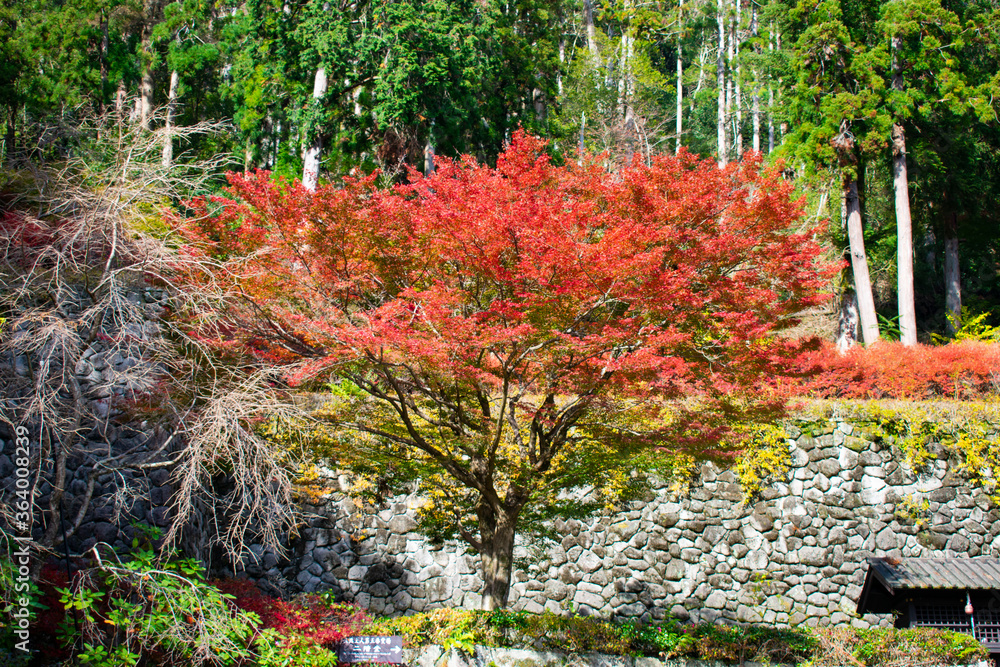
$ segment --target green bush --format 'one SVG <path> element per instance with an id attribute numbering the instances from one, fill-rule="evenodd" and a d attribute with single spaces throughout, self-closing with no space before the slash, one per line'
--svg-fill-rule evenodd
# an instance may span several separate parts
<path id="1" fill-rule="evenodd" d="M 841 628 L 828 628 L 813 631 L 817 644 L 812 662 L 815 667 L 833 667 L 838 665 L 857 664 L 869 667 L 913 667 L 923 665 L 957 665 L 974 663 L 988 658 L 988 651 L 974 638 L 965 634 L 926 628 L 904 629 L 873 628 L 869 629 Z"/>
<path id="2" fill-rule="evenodd" d="M 616 623 L 580 615 L 534 614 L 504 610 L 486 612 L 455 609 L 442 609 L 404 617 L 378 619 L 363 629 L 361 634 L 397 634 L 402 636 L 407 647 L 414 648 L 433 644 L 459 649 L 471 654 L 476 644 L 499 647 L 513 647 L 581 653 L 595 652 L 633 656 L 646 655 L 668 659 L 680 657 L 736 663 L 749 662 L 807 664 L 813 667 L 855 665 L 867 667 L 908 667 L 969 664 L 986 658 L 989 652 L 973 638 L 964 634 L 928 629 L 905 630 L 840 628 L 832 629 L 776 628 L 765 626 L 738 626 L 706 623 L 688 624 L 672 619 L 649 625 L 640 625 L 634 622 Z"/>

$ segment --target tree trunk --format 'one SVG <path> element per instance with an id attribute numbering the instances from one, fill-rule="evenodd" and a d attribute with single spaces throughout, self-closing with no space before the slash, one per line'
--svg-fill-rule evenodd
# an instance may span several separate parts
<path id="1" fill-rule="evenodd" d="M 177 96 L 177 91 L 179 84 L 179 74 L 177 70 L 173 70 L 171 74 L 165 118 L 164 135 L 161 164 L 166 168 L 169 169 L 172 163 L 173 154 L 172 133 L 173 123 L 176 110 Z"/>
<path id="2" fill-rule="evenodd" d="M 858 305 L 856 295 L 853 291 L 849 290 L 842 296 L 838 321 L 837 349 L 842 354 L 855 345 L 857 341 L 858 318 Z"/>
<path id="3" fill-rule="evenodd" d="M 710 49 L 709 45 L 706 39 L 699 54 L 698 67 L 698 77 L 695 88 L 689 98 L 689 113 L 693 114 L 695 110 L 695 106 L 698 95 L 703 86 L 705 75 L 705 65 Z"/>
<path id="4" fill-rule="evenodd" d="M 863 341 L 866 346 L 875 343 L 880 337 L 864 245 L 861 211 L 856 179 L 850 179 L 844 185 L 844 204 L 846 208 L 846 214 L 852 267 Z"/>
<path id="5" fill-rule="evenodd" d="M 682 53 L 683 17 L 682 12 L 683 4 L 683 0 L 679 0 L 678 7 L 678 32 L 676 48 L 676 117 L 675 124 L 676 142 L 675 153 L 679 153 L 682 146 L 683 118 L 683 72 Z"/>
<path id="6" fill-rule="evenodd" d="M 904 128 L 900 122 L 894 122 L 892 128 L 893 179 L 897 228 L 897 290 L 900 336 L 901 343 L 906 346 L 914 346 L 917 342 L 913 279 L 913 257 L 912 224 L 909 199 Z M 902 73 L 902 67 L 898 55 L 901 39 L 895 36 L 891 41 L 893 75 L 891 88 L 902 93 L 904 87 Z"/>
<path id="7" fill-rule="evenodd" d="M 16 102 L 9 103 L 9 114 L 6 125 L 4 141 L 4 159 L 7 164 L 12 164 L 15 147 L 16 136 L 15 131 L 18 106 Z"/>
<path id="8" fill-rule="evenodd" d="M 477 510 L 481 540 L 480 554 L 483 570 L 484 589 L 481 607 L 485 610 L 501 609 L 507 605 L 511 582 L 516 523 L 516 516 L 503 511 L 497 512 L 483 502 Z"/>
<path id="9" fill-rule="evenodd" d="M 127 101 L 127 93 L 124 80 L 120 80 L 115 95 L 115 113 L 119 121 L 120 121 L 125 111 L 125 105 Z"/>
<path id="10" fill-rule="evenodd" d="M 557 72 L 556 76 L 557 92 L 560 99 L 562 99 L 564 92 L 563 79 L 562 75 L 563 67 L 566 61 L 566 41 L 565 36 L 561 36 L 560 38 L 558 50 L 559 61 L 561 66 Z"/>
<path id="11" fill-rule="evenodd" d="M 140 87 L 139 110 L 139 120 L 141 128 L 146 131 L 150 131 L 152 121 L 154 88 L 152 66 L 151 64 L 146 64 L 143 69 Z"/>
<path id="12" fill-rule="evenodd" d="M 732 50 L 735 67 L 734 80 L 735 91 L 734 95 L 735 117 L 734 136 L 735 136 L 737 160 L 741 160 L 743 156 L 742 111 L 742 98 L 741 65 L 739 59 L 741 19 L 741 0 L 735 0 L 736 9 L 732 35 L 733 46 Z"/>
<path id="13" fill-rule="evenodd" d="M 140 126 L 144 130 L 148 132 L 151 128 L 154 102 L 153 57 L 152 33 L 154 28 L 155 15 L 157 11 L 157 0 L 145 0 L 143 8 L 143 24 L 141 41 L 142 55 L 142 69 L 137 108 Z"/>
<path id="14" fill-rule="evenodd" d="M 593 0 L 584 0 L 583 8 L 584 14 L 584 21 L 587 40 L 588 49 L 592 57 L 596 58 L 598 55 L 598 51 L 596 43 L 595 34 L 594 14 L 593 5 Z"/>
<path id="15" fill-rule="evenodd" d="M 302 180 L 304 187 L 313 192 L 317 188 L 323 142 L 321 128 L 315 127 L 311 123 L 307 126 L 313 137 L 306 137 L 310 142 L 305 154 Z M 328 90 L 328 81 L 324 66 L 319 66 L 314 77 L 314 87 L 311 104 L 314 110 L 318 111 L 322 104 L 322 100 Z"/>
<path id="16" fill-rule="evenodd" d="M 435 149 L 433 135 L 433 125 L 432 128 L 428 135 L 428 137 L 424 149 L 424 172 L 425 176 L 431 176 L 435 171 Z"/>
<path id="17" fill-rule="evenodd" d="M 99 56 L 100 64 L 100 69 L 101 85 L 98 97 L 97 109 L 99 114 L 103 114 L 104 110 L 104 99 L 107 91 L 108 79 L 108 61 L 109 39 L 109 29 L 107 17 L 103 8 L 100 15 L 101 39 Z"/>
<path id="18" fill-rule="evenodd" d="M 725 62 L 726 80 L 725 113 L 725 122 L 727 126 L 733 123 L 734 115 L 733 111 L 734 89 L 734 36 L 733 21 L 727 10 L 726 27 L 726 37 L 727 49 Z M 735 126 L 729 128 L 730 135 L 727 144 L 727 149 L 732 150 L 735 145 L 737 132 Z"/>
<path id="19" fill-rule="evenodd" d="M 952 212 L 946 224 L 944 244 L 944 274 L 946 298 L 947 333 L 953 336 L 961 326 L 962 304 L 960 271 L 959 266 L 959 245 L 956 214 Z"/>
<path id="20" fill-rule="evenodd" d="M 760 80 L 758 68 L 755 66 L 753 70 L 753 79 L 754 85 L 752 101 L 753 106 L 752 111 L 753 150 L 759 153 L 761 148 L 760 137 L 760 118 L 761 114 L 760 99 Z M 759 46 L 756 46 L 759 27 L 758 21 L 757 6 L 752 4 L 751 25 L 751 33 L 754 39 L 754 51 L 759 55 L 760 51 Z"/>
<path id="21" fill-rule="evenodd" d="M 619 117 L 623 122 L 623 126 L 628 118 L 631 106 L 631 98 L 634 85 L 632 79 L 633 39 L 630 33 L 631 29 L 630 25 L 624 25 L 622 31 L 620 42 L 621 58 L 620 64 L 621 76 L 618 83 L 618 101 Z M 625 0 L 624 11 L 629 13 L 631 0 Z"/>
<path id="22" fill-rule="evenodd" d="M 728 163 L 726 135 L 726 92 L 725 59 L 726 30 L 725 13 L 725 3 L 719 0 L 717 17 L 718 31 L 717 78 L 718 107 L 717 112 L 717 158 L 719 167 L 724 167 Z"/>
<path id="23" fill-rule="evenodd" d="M 536 121 L 540 123 L 544 122 L 547 111 L 547 106 L 544 93 L 540 88 L 532 88 L 532 99 L 535 113 Z"/>
<path id="24" fill-rule="evenodd" d="M 900 334 L 901 342 L 907 346 L 917 345 L 913 275 L 913 254 L 912 225 L 909 200 L 904 129 L 901 124 L 895 122 L 892 129 L 895 205 L 897 226 L 898 298 Z"/>

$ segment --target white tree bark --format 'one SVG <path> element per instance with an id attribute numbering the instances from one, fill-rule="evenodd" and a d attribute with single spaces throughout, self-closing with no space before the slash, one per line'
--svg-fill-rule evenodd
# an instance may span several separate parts
<path id="1" fill-rule="evenodd" d="M 734 115 L 733 111 L 734 91 L 734 44 L 735 40 L 734 37 L 733 20 L 727 9 L 726 12 L 726 35 L 727 49 L 725 65 L 726 76 L 725 121 L 727 125 L 733 123 Z M 736 142 L 736 137 L 737 133 L 735 127 L 729 127 L 730 136 L 727 148 L 731 151 Z"/>
<path id="2" fill-rule="evenodd" d="M 896 219 L 897 223 L 897 252 L 898 298 L 900 338 L 902 343 L 907 346 L 917 345 L 913 275 L 913 254 L 912 223 L 909 200 L 905 142 L 905 135 L 902 125 L 895 123 L 892 130 L 893 148 L 893 163 Z"/>
<path id="3" fill-rule="evenodd" d="M 760 97 L 760 80 L 758 68 L 756 67 L 752 71 L 753 77 L 752 118 L 753 146 L 753 150 L 759 153 L 761 148 L 760 139 L 760 118 L 761 114 Z M 756 4 L 753 4 L 751 18 L 751 34 L 755 39 L 758 35 L 758 16 Z M 759 46 L 755 46 L 754 49 L 756 53 L 760 52 Z"/>
<path id="4" fill-rule="evenodd" d="M 857 341 L 858 315 L 858 308 L 856 294 L 852 291 L 848 291 L 842 296 L 838 321 L 838 332 L 836 344 L 838 351 L 842 354 L 854 346 Z"/>
<path id="5" fill-rule="evenodd" d="M 679 0 L 678 5 L 678 29 L 676 49 L 676 115 L 675 126 L 676 142 L 675 153 L 679 153 L 682 146 L 683 120 L 683 69 L 682 58 L 683 16 L 683 0 Z"/>
<path id="6" fill-rule="evenodd" d="M 725 2 L 719 0 L 717 12 L 718 36 L 717 71 L 717 87 L 718 99 L 717 122 L 717 157 L 719 168 L 724 167 L 728 162 L 728 154 L 726 130 L 726 96 L 725 57 L 726 39 Z"/>
<path id="7" fill-rule="evenodd" d="M 152 67 L 151 65 L 145 65 L 142 74 L 140 86 L 140 96 L 138 101 L 140 126 L 143 130 L 150 131 L 153 112 L 153 101 L 154 89 Z"/>
<path id="8" fill-rule="evenodd" d="M 904 127 L 898 122 L 894 122 L 892 128 L 893 176 L 897 230 L 897 292 L 900 334 L 900 339 L 904 346 L 913 346 L 917 344 L 913 278 L 913 256 L 912 223 L 909 199 Z M 901 39 L 895 36 L 892 40 L 893 60 L 893 74 L 892 87 L 897 91 L 903 91 L 902 67 L 897 55 Z"/>
<path id="9" fill-rule="evenodd" d="M 435 172 L 435 167 L 434 122 L 431 120 L 430 128 L 424 150 L 424 170 L 425 176 L 430 176 Z"/>
<path id="10" fill-rule="evenodd" d="M 696 100 L 703 86 L 705 78 L 706 63 L 710 52 L 710 47 L 708 41 L 704 40 L 703 46 L 699 53 L 698 66 L 698 77 L 695 88 L 689 98 L 689 113 L 693 114 L 695 109 Z"/>
<path id="11" fill-rule="evenodd" d="M 768 104 L 767 115 L 768 137 L 768 153 L 773 153 L 775 142 L 774 119 L 773 115 L 774 105 L 774 90 L 771 78 L 769 75 L 768 80 Z M 768 50 L 773 52 L 774 48 L 774 44 L 773 35 L 769 33 Z M 772 23 L 772 32 L 773 34 L 773 25 Z"/>
<path id="12" fill-rule="evenodd" d="M 157 0 L 145 0 L 143 8 L 143 18 L 142 41 L 143 60 L 138 103 L 137 108 L 141 128 L 147 132 L 151 129 L 153 110 L 154 87 L 152 65 L 153 56 L 152 37 L 154 18 L 157 8 Z"/>
<path id="13" fill-rule="evenodd" d="M 318 181 L 322 148 L 322 132 L 316 128 L 312 129 L 313 136 L 305 154 L 302 182 L 308 190 L 315 191 L 318 185 Z M 324 66 L 320 66 L 316 71 L 314 78 L 314 88 L 312 96 L 312 104 L 317 108 L 321 105 L 328 88 L 328 81 Z"/>
<path id="14" fill-rule="evenodd" d="M 166 111 L 162 155 L 161 162 L 164 167 L 169 169 L 172 163 L 173 153 L 173 145 L 172 141 L 173 129 L 173 124 L 176 111 L 178 87 L 179 85 L 179 74 L 177 70 L 173 70 L 171 74 Z"/>
<path id="15" fill-rule="evenodd" d="M 850 247 L 851 260 L 863 342 L 866 346 L 875 343 L 880 337 L 864 243 L 860 204 L 856 180 L 852 179 L 845 183 L 844 192 L 844 201 Z"/>
<path id="16" fill-rule="evenodd" d="M 583 6 L 584 16 L 584 20 L 588 49 L 592 57 L 597 58 L 598 52 L 595 35 L 595 30 L 593 4 L 593 0 L 584 0 Z"/>
<path id="17" fill-rule="evenodd" d="M 959 241 L 957 235 L 957 224 L 952 213 L 953 217 L 946 232 L 944 242 L 944 274 L 946 297 L 947 331 L 952 336 L 961 327 L 962 303 L 960 270 L 959 265 Z"/>
<path id="18" fill-rule="evenodd" d="M 734 131 L 737 160 L 741 160 L 743 156 L 742 113 L 742 70 L 739 58 L 741 21 L 742 14 L 741 9 L 742 4 L 741 0 L 734 0 L 735 8 L 735 15 L 732 33 L 732 51 L 735 68 L 734 78 L 734 94 L 735 118 Z"/>

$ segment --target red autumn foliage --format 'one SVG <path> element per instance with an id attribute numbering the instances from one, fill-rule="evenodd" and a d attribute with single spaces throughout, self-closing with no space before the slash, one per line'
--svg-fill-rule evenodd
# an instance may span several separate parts
<path id="1" fill-rule="evenodd" d="M 959 400 L 973 400 L 995 397 L 1000 391 L 1000 345 L 982 342 L 964 341 L 941 346 L 904 346 L 899 343 L 881 342 L 869 348 L 856 347 L 841 355 L 832 344 L 824 344 L 819 350 L 803 354 L 800 360 L 800 370 L 805 374 L 796 384 L 793 392 L 819 398 L 890 399 L 915 399 L 947 398 Z"/>
<path id="2" fill-rule="evenodd" d="M 212 582 L 222 593 L 234 596 L 234 604 L 242 610 L 252 612 L 260 617 L 262 629 L 275 629 L 284 637 L 298 636 L 316 645 L 328 648 L 335 646 L 346 637 L 355 635 L 369 621 L 365 612 L 349 604 L 328 604 L 320 596 L 306 594 L 290 600 L 270 597 L 261 592 L 253 581 L 242 579 L 226 579 Z"/>
<path id="3" fill-rule="evenodd" d="M 788 347 L 770 334 L 794 323 L 793 314 L 819 301 L 828 267 L 821 265 L 813 231 L 789 232 L 802 213 L 787 184 L 752 158 L 724 170 L 690 155 L 657 158 L 651 167 L 634 166 L 612 176 L 596 165 L 555 167 L 541 152 L 542 142 L 520 133 L 494 169 L 466 160 L 445 161 L 431 178 L 412 173 L 413 184 L 389 190 L 377 190 L 374 177 L 308 191 L 298 183 L 273 182 L 269 174 L 230 175 L 230 198 L 191 202 L 198 218 L 175 221 L 190 242 L 186 253 L 229 260 L 224 270 L 211 277 L 191 273 L 191 281 L 229 280 L 240 293 L 210 332 L 221 346 L 238 339 L 253 353 L 272 362 L 299 362 L 292 382 L 311 380 L 346 362 L 408 362 L 418 373 L 499 387 L 512 376 L 544 380 L 537 390 L 564 395 L 603 389 L 654 391 L 669 397 L 754 391 L 788 358 Z"/>

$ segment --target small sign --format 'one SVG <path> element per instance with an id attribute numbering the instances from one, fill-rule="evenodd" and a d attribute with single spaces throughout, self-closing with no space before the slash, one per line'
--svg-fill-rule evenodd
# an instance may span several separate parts
<path id="1" fill-rule="evenodd" d="M 339 651 L 339 661 L 346 663 L 369 662 L 399 664 L 403 663 L 402 636 L 352 636 L 342 640 Z"/>

